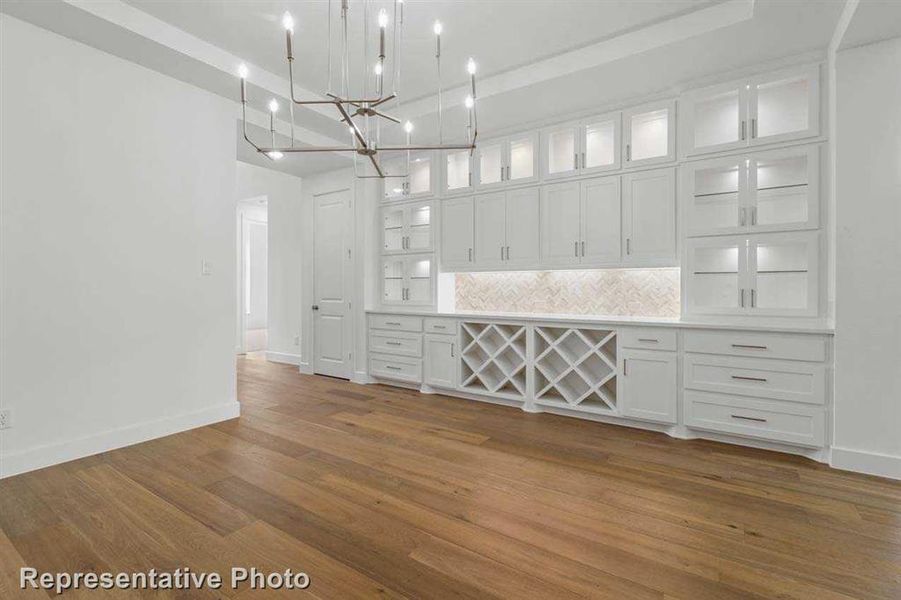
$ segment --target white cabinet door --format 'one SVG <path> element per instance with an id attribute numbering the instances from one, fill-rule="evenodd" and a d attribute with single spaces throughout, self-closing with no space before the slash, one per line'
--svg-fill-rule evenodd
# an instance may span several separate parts
<path id="1" fill-rule="evenodd" d="M 540 217 L 541 243 L 541 264 L 546 266 L 579 265 L 581 256 L 580 205 L 580 182 L 565 182 L 543 186 L 541 193 L 541 213 Z"/>
<path id="2" fill-rule="evenodd" d="M 382 250 L 383 254 L 394 253 L 402 253 L 406 248 L 406 237 L 405 220 L 406 208 L 402 206 L 386 206 L 381 210 L 382 222 Z"/>
<path id="3" fill-rule="evenodd" d="M 748 242 L 746 237 L 729 237 L 697 238 L 686 240 L 685 262 L 683 266 L 686 314 L 746 314 L 750 307 L 747 252 Z"/>
<path id="4" fill-rule="evenodd" d="M 603 177 L 580 182 L 581 219 L 580 248 L 581 261 L 583 265 L 596 266 L 606 266 L 618 264 L 621 259 L 621 197 L 619 176 Z"/>
<path id="5" fill-rule="evenodd" d="M 620 155 L 621 121 L 621 112 L 617 112 L 583 120 L 580 130 L 581 136 L 581 151 L 579 165 L 581 174 L 587 174 L 618 169 L 621 163 Z"/>
<path id="6" fill-rule="evenodd" d="M 414 152 L 410 154 L 410 158 L 405 197 L 411 199 L 429 197 L 435 194 L 437 175 L 437 168 L 435 164 L 435 152 L 424 151 L 422 152 Z"/>
<path id="7" fill-rule="evenodd" d="M 506 145 L 506 163 L 504 175 L 505 182 L 515 184 L 527 183 L 539 180 L 539 149 L 538 145 L 539 139 L 537 132 L 530 132 L 522 134 L 515 135 L 508 138 Z"/>
<path id="8" fill-rule="evenodd" d="M 669 168 L 628 174 L 623 176 L 623 235 L 625 239 L 624 256 L 624 263 L 628 265 L 661 266 L 676 264 L 675 188 L 675 169 Z"/>
<path id="9" fill-rule="evenodd" d="M 425 350 L 424 355 L 424 373 L 423 382 L 427 385 L 443 388 L 455 388 L 457 384 L 456 370 L 458 350 L 455 336 L 425 334 L 424 339 Z"/>
<path id="10" fill-rule="evenodd" d="M 820 239 L 818 232 L 765 234 L 748 238 L 748 268 L 749 307 L 752 314 L 786 316 L 817 316 L 819 311 L 818 294 L 819 251 Z"/>
<path id="11" fill-rule="evenodd" d="M 621 408 L 623 416 L 662 423 L 677 423 L 678 362 L 676 353 L 656 351 L 625 349 L 621 351 L 622 395 Z"/>
<path id="12" fill-rule="evenodd" d="M 752 78 L 749 87 L 749 115 L 751 122 L 748 142 L 752 145 L 765 144 L 819 135 L 819 67 L 816 65 L 799 70 L 794 69 Z"/>
<path id="13" fill-rule="evenodd" d="M 410 305 L 434 305 L 435 274 L 434 269 L 434 258 L 432 254 L 427 255 L 407 256 L 405 260 L 405 279 L 406 291 L 404 303 Z"/>
<path id="14" fill-rule="evenodd" d="M 542 150 L 542 175 L 545 180 L 571 176 L 578 173 L 578 162 L 580 150 L 579 130 L 580 132 L 579 122 L 573 122 L 542 130 L 540 134 Z"/>
<path id="15" fill-rule="evenodd" d="M 471 192 L 473 183 L 472 174 L 472 157 L 469 150 L 445 151 L 444 167 L 444 185 L 443 189 L 445 194 L 459 194 Z"/>
<path id="16" fill-rule="evenodd" d="M 800 147 L 751 154 L 747 160 L 748 170 L 748 207 L 747 223 L 750 232 L 769 232 L 808 229 L 816 229 L 819 225 L 819 146 L 804 146 Z"/>
<path id="17" fill-rule="evenodd" d="M 382 304 L 403 304 L 406 299 L 406 260 L 403 256 L 383 257 L 382 264 Z"/>
<path id="18" fill-rule="evenodd" d="M 746 82 L 743 80 L 714 86 L 690 92 L 680 97 L 680 111 L 681 123 L 680 144 L 683 155 L 693 155 L 744 147 L 748 145 L 747 91 Z"/>
<path id="19" fill-rule="evenodd" d="M 495 192 L 487 194 L 474 196 L 475 236 L 475 246 L 474 250 L 476 267 L 493 267 L 500 266 L 505 262 L 506 240 L 506 196 L 504 192 Z"/>
<path id="20" fill-rule="evenodd" d="M 519 268 L 537 266 L 540 256 L 540 247 L 539 243 L 540 231 L 540 212 L 539 191 L 537 187 L 532 187 L 507 192 L 505 221 L 506 237 L 504 263 L 507 267 L 515 267 Z"/>
<path id="21" fill-rule="evenodd" d="M 409 252 L 428 252 L 433 250 L 432 219 L 432 208 L 431 201 L 408 204 L 405 208 L 405 250 Z"/>
<path id="22" fill-rule="evenodd" d="M 474 180 L 478 189 L 488 189 L 502 186 L 505 181 L 507 143 L 504 139 L 484 142 L 479 142 L 474 155 Z"/>
<path id="23" fill-rule="evenodd" d="M 624 167 L 675 161 L 675 102 L 671 100 L 649 104 L 624 111 L 622 115 L 623 129 Z"/>
<path id="24" fill-rule="evenodd" d="M 446 199 L 441 202 L 442 211 L 441 228 L 441 261 L 443 269 L 447 271 L 464 270 L 474 265 L 474 246 L 473 242 L 474 228 L 473 197 L 461 197 L 463 198 Z"/>
<path id="25" fill-rule="evenodd" d="M 742 233 L 747 230 L 748 213 L 746 205 L 748 196 L 747 175 L 747 157 L 739 155 L 735 156 L 688 163 L 682 167 L 681 178 L 685 236 L 691 237 Z"/>

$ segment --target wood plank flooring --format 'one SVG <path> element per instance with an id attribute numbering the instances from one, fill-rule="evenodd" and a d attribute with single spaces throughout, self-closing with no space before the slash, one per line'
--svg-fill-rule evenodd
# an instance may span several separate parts
<path id="1" fill-rule="evenodd" d="M 837 471 L 800 458 L 703 441 L 680 441 L 658 434 L 380 386 L 361 386 L 333 379 L 300 375 L 293 367 L 240 358 L 238 368 L 242 418 L 0 481 L 0 598 L 39 597 L 18 590 L 18 568 L 26 564 L 42 571 L 190 569 L 227 573 L 232 566 L 304 570 L 313 580 L 307 592 L 271 593 L 242 589 L 153 596 L 194 597 L 439 598 L 605 598 L 628 599 L 836 598 L 901 599 L 901 483 Z M 87 593 L 68 591 L 65 597 L 147 597 L 141 592 Z"/>

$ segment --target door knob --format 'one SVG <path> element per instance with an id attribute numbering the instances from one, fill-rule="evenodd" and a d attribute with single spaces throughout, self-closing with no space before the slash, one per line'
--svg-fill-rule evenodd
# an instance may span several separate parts
<path id="1" fill-rule="evenodd" d="M 317 305 L 312 305 L 312 310 L 317 311 L 319 310 L 319 306 Z"/>

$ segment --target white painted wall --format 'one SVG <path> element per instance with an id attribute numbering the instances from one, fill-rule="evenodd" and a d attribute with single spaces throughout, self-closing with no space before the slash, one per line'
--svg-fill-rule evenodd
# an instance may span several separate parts
<path id="1" fill-rule="evenodd" d="M 234 345 L 235 285 L 235 140 L 233 107 L 223 98 L 4 15 L 0 17 L 0 95 L 2 130 L 0 169 L 0 266 L 0 406 L 13 410 L 14 427 L 0 432 L 0 475 L 7 475 L 237 416 Z M 211 262 L 211 275 L 201 276 L 201 260 Z"/>
<path id="2" fill-rule="evenodd" d="M 268 293 L 268 359 L 295 364 L 299 364 L 301 343 L 296 343 L 296 338 L 302 339 L 307 331 L 302 324 L 302 263 L 304 251 L 303 242 L 303 189 L 301 179 L 287 174 L 238 161 L 236 175 L 237 197 L 243 199 L 261 196 L 267 196 L 269 234 Z"/>
<path id="3" fill-rule="evenodd" d="M 901 478 L 901 67 L 901 37 L 886 41 L 838 52 L 836 62 L 836 293 L 834 466 Z"/>

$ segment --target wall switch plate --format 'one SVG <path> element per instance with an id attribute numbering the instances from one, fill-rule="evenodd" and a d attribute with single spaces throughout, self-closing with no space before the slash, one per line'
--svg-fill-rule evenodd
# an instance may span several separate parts
<path id="1" fill-rule="evenodd" d="M 10 428 L 12 427 L 12 409 L 5 409 L 0 411 L 0 430 Z"/>
<path id="2" fill-rule="evenodd" d="M 206 260 L 202 260 L 201 271 L 201 275 L 206 276 L 211 275 L 212 271 L 212 264 Z"/>

